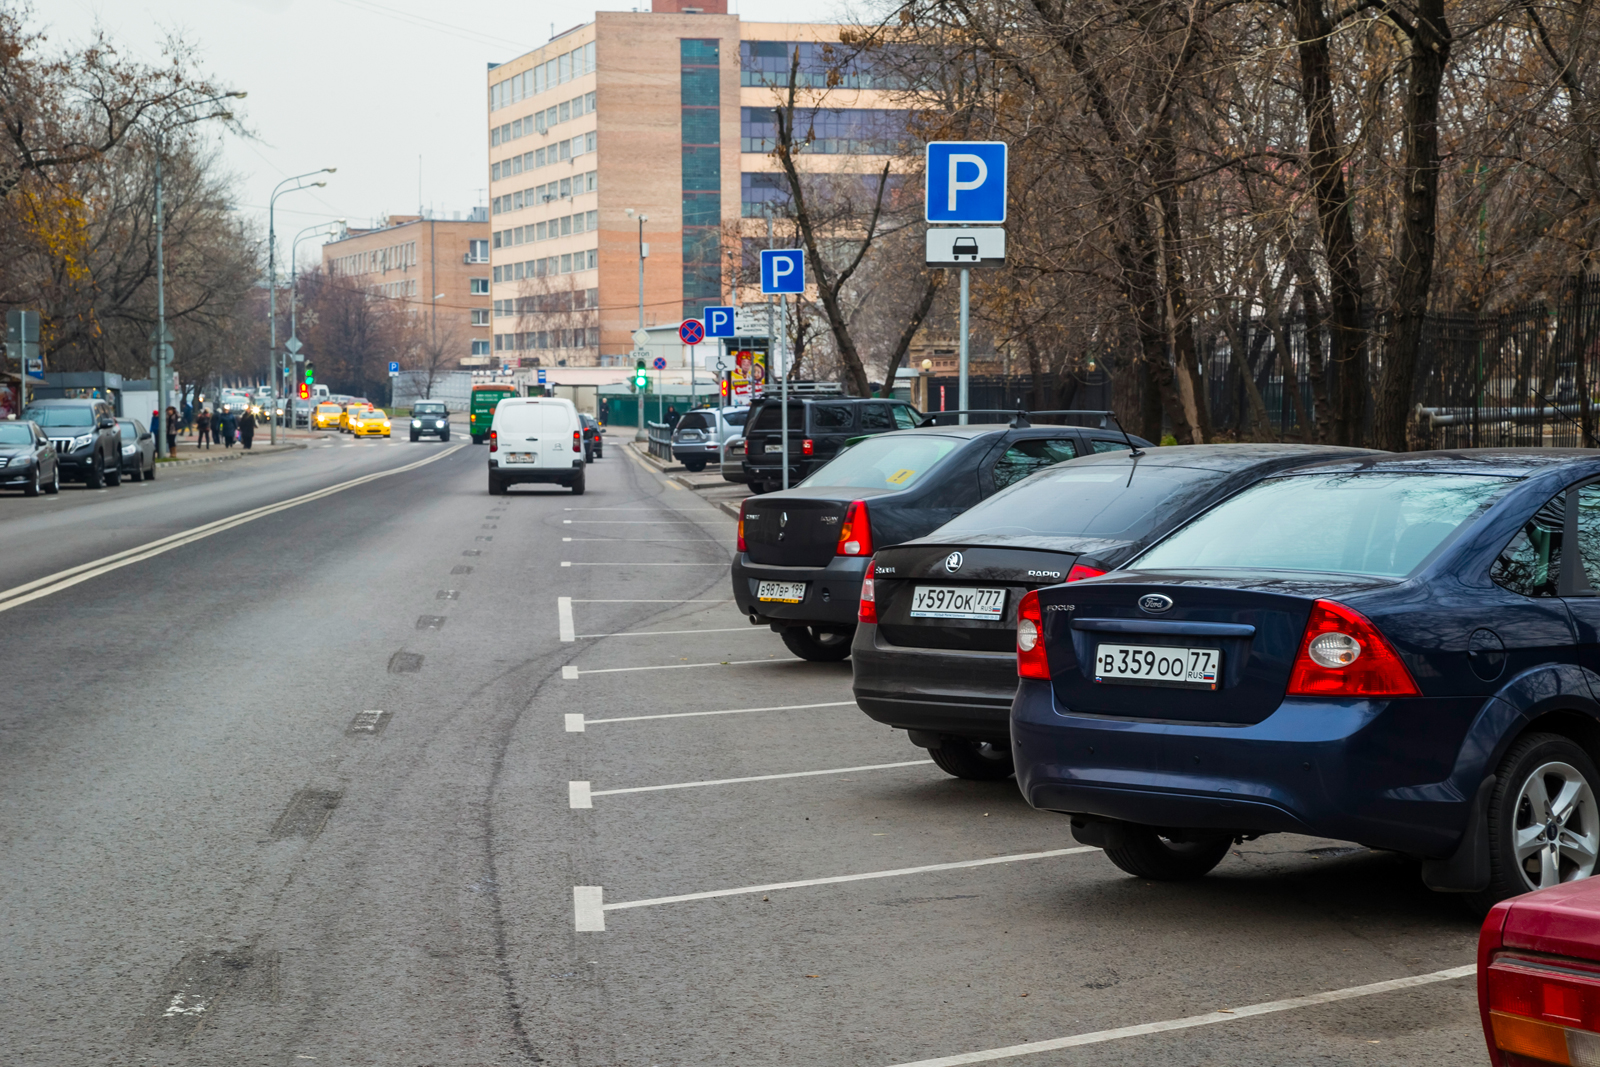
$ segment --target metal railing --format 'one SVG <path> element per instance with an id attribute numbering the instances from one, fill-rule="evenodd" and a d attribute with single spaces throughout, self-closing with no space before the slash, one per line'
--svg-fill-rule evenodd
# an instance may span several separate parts
<path id="1" fill-rule="evenodd" d="M 671 443 L 671 427 L 665 423 L 647 422 L 649 452 L 653 455 L 664 460 L 672 460 Z"/>

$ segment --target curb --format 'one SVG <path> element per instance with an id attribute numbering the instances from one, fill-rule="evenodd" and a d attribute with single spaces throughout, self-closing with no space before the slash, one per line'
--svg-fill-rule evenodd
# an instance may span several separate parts
<path id="1" fill-rule="evenodd" d="M 686 472 L 686 468 L 679 465 L 675 466 L 650 453 L 647 442 L 642 445 L 636 441 L 630 441 L 628 444 L 636 454 L 654 466 L 663 473 L 670 472 Z"/>
<path id="2" fill-rule="evenodd" d="M 276 446 L 269 446 L 273 451 L 240 450 L 236 452 L 230 451 L 226 454 L 165 461 L 159 462 L 158 469 L 168 469 L 183 466 L 237 460 L 249 456 L 270 456 L 293 450 L 303 450 L 309 446 L 305 443 L 293 443 Z"/>

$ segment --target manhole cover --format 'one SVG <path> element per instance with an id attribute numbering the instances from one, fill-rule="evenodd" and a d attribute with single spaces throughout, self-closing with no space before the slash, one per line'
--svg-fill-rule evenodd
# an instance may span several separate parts
<path id="1" fill-rule="evenodd" d="M 452 575 L 463 575 L 472 573 L 473 569 L 472 565 L 456 565 L 451 572 Z"/>
<path id="2" fill-rule="evenodd" d="M 376 736 L 382 732 L 392 716 L 391 712 L 384 710 L 365 710 L 357 713 L 346 731 L 346 736 Z"/>
<path id="3" fill-rule="evenodd" d="M 272 829 L 271 836 L 275 839 L 283 839 L 292 837 L 315 838 L 323 829 L 328 819 L 342 798 L 342 791 L 319 789 L 306 787 L 295 794 Z"/>
<path id="4" fill-rule="evenodd" d="M 397 652 L 391 656 L 388 666 L 389 673 L 412 673 L 420 671 L 423 661 L 423 655 L 407 652 Z"/>

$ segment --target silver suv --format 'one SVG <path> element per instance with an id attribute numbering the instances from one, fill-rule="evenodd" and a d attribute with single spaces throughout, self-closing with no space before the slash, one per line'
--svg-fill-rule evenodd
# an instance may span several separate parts
<path id="1" fill-rule="evenodd" d="M 740 436 L 750 411 L 749 407 L 697 408 L 680 417 L 671 437 L 672 456 L 692 472 L 703 471 L 711 462 L 721 462 L 721 445 L 730 438 Z"/>

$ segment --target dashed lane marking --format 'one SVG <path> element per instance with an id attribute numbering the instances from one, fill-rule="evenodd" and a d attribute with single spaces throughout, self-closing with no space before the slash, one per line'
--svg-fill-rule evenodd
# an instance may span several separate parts
<path id="1" fill-rule="evenodd" d="M 874 765 L 740 777 L 716 780 L 706 780 L 641 787 L 632 787 L 593 791 L 589 781 L 569 781 L 569 808 L 592 808 L 591 797 L 675 790 L 809 777 L 829 776 L 850 773 L 931 765 L 933 760 L 922 759 Z"/>
<path id="2" fill-rule="evenodd" d="M 605 931 L 605 912 L 610 911 L 663 905 L 816 886 L 914 875 L 1013 863 L 1096 852 L 1101 850 L 1092 845 L 923 866 L 707 891 L 606 904 L 603 900 L 603 886 L 574 886 L 575 928 L 581 932 Z M 904 1067 L 924 1067 L 924 1065 L 904 1065 Z"/>

